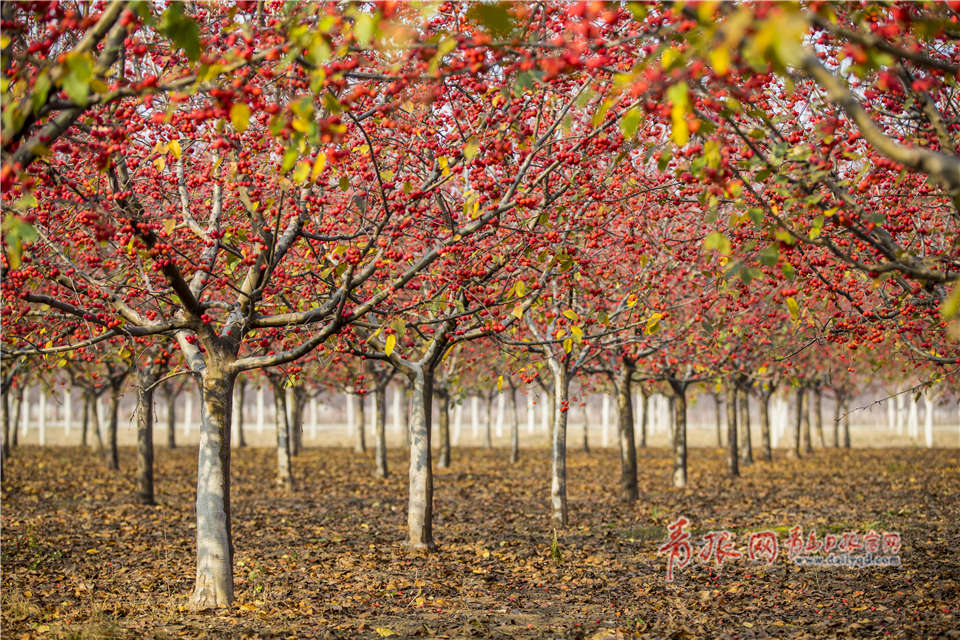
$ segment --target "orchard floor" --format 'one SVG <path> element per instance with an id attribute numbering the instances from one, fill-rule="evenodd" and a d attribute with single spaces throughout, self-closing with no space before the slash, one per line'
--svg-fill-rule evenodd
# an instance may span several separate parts
<path id="1" fill-rule="evenodd" d="M 669 489 L 670 457 L 664 449 L 640 452 L 641 501 L 624 505 L 613 496 L 620 467 L 615 451 L 571 452 L 568 466 L 571 526 L 556 532 L 560 561 L 551 550 L 554 533 L 548 514 L 549 452 L 524 449 L 520 465 L 510 465 L 503 450 L 456 450 L 453 468 L 436 473 L 434 532 L 440 550 L 428 556 L 410 556 L 401 543 L 406 524 L 405 454 L 391 453 L 392 475 L 386 481 L 372 477 L 372 458 L 340 449 L 309 449 L 295 460 L 299 489 L 290 495 L 273 487 L 274 452 L 265 448 L 234 451 L 233 478 L 236 602 L 229 610 L 201 613 L 183 610 L 193 582 L 195 449 L 157 451 L 158 507 L 141 507 L 130 501 L 134 461 L 132 449 L 121 451 L 122 472 L 111 474 L 93 454 L 74 448 L 21 447 L 8 465 L 2 488 L 2 632 L 4 638 L 194 638 L 409 637 L 586 638 L 960 637 L 960 451 L 924 449 L 821 451 L 803 460 L 753 464 L 735 482 L 726 478 L 721 450 L 692 449 L 688 490 Z M 737 559 L 714 571 L 694 563 L 679 572 L 674 584 L 665 583 L 665 558 L 656 554 L 668 524 L 682 514 L 689 518 L 695 538 L 717 528 L 734 530 L 739 551 L 748 532 L 774 528 L 781 536 L 781 558 L 769 569 Z M 788 565 L 782 543 L 793 524 L 823 534 L 851 530 L 900 531 L 902 566 L 878 569 L 817 569 Z"/>

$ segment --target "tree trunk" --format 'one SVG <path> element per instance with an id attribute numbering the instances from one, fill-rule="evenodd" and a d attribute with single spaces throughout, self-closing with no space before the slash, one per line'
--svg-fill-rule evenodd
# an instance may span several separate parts
<path id="1" fill-rule="evenodd" d="M 238 390 L 236 394 L 236 401 L 239 405 L 238 409 L 234 413 L 236 421 L 237 447 L 242 448 L 247 446 L 244 430 L 244 417 L 245 391 L 247 384 L 247 379 L 244 377 L 237 381 L 236 386 Z"/>
<path id="2" fill-rule="evenodd" d="M 511 383 L 510 388 L 511 416 L 511 447 L 510 462 L 515 465 L 519 459 L 519 419 L 516 392 L 515 386 Z"/>
<path id="3" fill-rule="evenodd" d="M 411 412 L 411 404 L 410 391 L 405 385 L 404 387 L 402 397 L 402 405 L 403 421 L 402 419 L 404 442 L 404 446 L 409 450 L 411 443 L 411 436 L 410 432 L 411 426 L 410 422 Z"/>
<path id="4" fill-rule="evenodd" d="M 11 433 L 10 446 L 11 450 L 18 446 L 19 425 L 20 425 L 23 408 L 24 390 L 22 386 L 18 386 L 15 396 L 15 400 L 13 418 L 11 426 Z"/>
<path id="5" fill-rule="evenodd" d="M 673 401 L 674 414 L 673 418 L 674 426 L 673 430 L 674 434 L 673 440 L 674 456 L 673 487 L 678 488 L 685 488 L 687 484 L 687 455 L 686 412 L 687 406 L 685 394 L 687 384 L 670 380 L 670 384 L 674 392 Z"/>
<path id="6" fill-rule="evenodd" d="M 441 468 L 449 468 L 451 461 L 451 452 L 449 406 L 449 394 L 445 388 L 438 390 L 435 394 L 439 401 L 438 412 L 438 434 L 440 438 L 439 448 L 438 465 Z"/>
<path id="7" fill-rule="evenodd" d="M 493 405 L 494 395 L 491 393 L 486 396 L 486 415 L 484 439 L 484 447 L 490 450 L 493 446 L 492 441 Z"/>
<path id="8" fill-rule="evenodd" d="M 554 390 L 551 395 L 553 424 L 551 437 L 552 445 L 552 473 L 551 490 L 552 518 L 555 524 L 565 527 L 568 523 L 568 516 L 566 482 L 566 440 L 567 412 L 561 408 L 568 406 L 569 378 L 565 363 L 560 362 L 552 357 L 548 357 L 548 363 L 553 374 Z"/>
<path id="9" fill-rule="evenodd" d="M 722 414 L 722 399 L 719 393 L 711 393 L 714 401 L 715 415 L 716 439 L 718 448 L 723 448 L 723 438 L 722 431 L 723 433 Z"/>
<path id="10" fill-rule="evenodd" d="M 798 386 L 796 392 L 796 409 L 792 442 L 788 453 L 789 457 L 797 459 L 801 457 L 801 433 L 803 417 L 804 413 L 803 408 L 804 390 L 802 386 Z"/>
<path id="11" fill-rule="evenodd" d="M 110 404 L 109 409 L 110 413 L 108 427 L 108 440 L 109 448 L 107 454 L 108 469 L 115 470 L 119 469 L 117 436 L 118 438 L 118 424 L 120 397 L 120 386 L 111 386 L 110 393 Z"/>
<path id="12" fill-rule="evenodd" d="M 86 448 L 88 447 L 88 432 L 91 410 L 91 395 L 85 390 L 83 394 L 83 405 L 81 431 L 81 447 Z"/>
<path id="13" fill-rule="evenodd" d="M 840 435 L 841 419 L 843 400 L 843 396 L 839 392 L 835 392 L 836 399 L 835 401 L 833 427 L 833 448 L 840 448 Z"/>
<path id="14" fill-rule="evenodd" d="M 167 414 L 167 447 L 172 450 L 176 448 L 176 404 L 177 394 L 171 391 L 166 394 Z"/>
<path id="15" fill-rule="evenodd" d="M 737 422 L 737 405 L 736 401 L 737 391 L 735 386 L 732 383 L 727 385 L 727 396 L 726 400 L 727 420 L 728 470 L 729 475 L 735 477 L 740 475 L 739 466 Z"/>
<path id="16" fill-rule="evenodd" d="M 809 396 L 808 398 L 806 410 L 803 414 L 803 432 L 804 452 L 807 454 L 811 454 L 814 452 L 812 444 L 811 421 L 811 414 L 813 402 L 811 402 Z M 807 394 L 811 396 L 813 394 Z"/>
<path id="17" fill-rule="evenodd" d="M 648 418 L 649 410 L 649 397 L 647 391 L 641 387 L 641 404 L 640 447 L 645 449 L 647 446 L 647 435 L 649 422 Z"/>
<path id="18" fill-rule="evenodd" d="M 101 419 L 100 415 L 101 411 L 100 397 L 95 395 L 91 397 L 91 414 L 93 430 L 96 436 L 97 446 L 97 450 L 99 454 L 103 454 L 105 450 L 101 425 Z"/>
<path id="19" fill-rule="evenodd" d="M 386 433 L 386 385 L 378 385 L 374 388 L 376 409 L 375 416 L 375 435 L 376 439 L 375 446 L 376 473 L 378 477 L 386 478 L 388 475 Z"/>
<path id="20" fill-rule="evenodd" d="M 154 411 L 153 403 L 154 391 L 152 384 L 156 381 L 156 376 L 140 372 L 138 381 L 137 449 L 136 494 L 137 501 L 141 504 L 151 505 L 155 503 L 154 488 L 154 458 L 153 435 Z"/>
<path id="21" fill-rule="evenodd" d="M 761 391 L 760 399 L 761 421 L 761 460 L 768 462 L 772 460 L 771 435 L 770 412 L 770 401 L 772 390 L 766 391 Z"/>
<path id="22" fill-rule="evenodd" d="M 417 367 L 413 374 L 410 404 L 410 454 L 408 520 L 408 546 L 414 550 L 432 550 L 436 548 L 432 534 L 432 516 L 433 484 L 431 438 L 432 421 L 433 371 L 425 371 L 423 367 Z"/>
<path id="23" fill-rule="evenodd" d="M 741 465 L 746 466 L 753 464 L 752 441 L 751 427 L 749 405 L 749 390 L 746 388 L 742 388 L 739 393 L 740 409 L 739 415 L 741 434 L 740 442 L 741 454 Z"/>
<path id="24" fill-rule="evenodd" d="M 235 379 L 208 355 L 209 360 L 201 382 L 201 429 L 198 450 L 198 466 L 196 508 L 197 526 L 197 571 L 194 591 L 190 599 L 191 608 L 198 610 L 231 606 L 233 599 L 233 547 L 231 525 L 230 490 L 230 421 L 232 410 L 233 387 Z"/>
<path id="25" fill-rule="evenodd" d="M 278 486 L 290 491 L 294 490 L 295 486 L 291 463 L 290 432 L 290 425 L 287 417 L 285 393 L 280 382 L 272 380 L 275 411 L 277 459 L 277 476 L 276 481 Z"/>
<path id="26" fill-rule="evenodd" d="M 359 393 L 355 395 L 356 399 L 355 424 L 355 436 L 356 438 L 354 451 L 358 453 L 366 453 L 365 426 L 366 421 L 365 414 L 365 396 Z"/>
<path id="27" fill-rule="evenodd" d="M 295 456 L 299 455 L 302 449 L 303 437 L 304 391 L 301 385 L 290 387 L 290 392 L 288 400 L 290 420 L 289 424 L 290 432 L 290 436 L 291 454 Z"/>
<path id="28" fill-rule="evenodd" d="M 614 379 L 617 397 L 618 419 L 618 437 L 621 461 L 620 500 L 628 502 L 635 502 L 638 498 L 636 447 L 635 449 L 632 401 L 631 378 L 633 368 L 631 364 L 625 362 L 621 362 Z"/>
<path id="29" fill-rule="evenodd" d="M 844 397 L 843 406 L 843 434 L 844 448 L 851 449 L 850 426 L 849 407 L 845 398 Z"/>
<path id="30" fill-rule="evenodd" d="M 0 422 L 2 422 L 2 459 L 4 463 L 9 458 L 10 450 L 9 441 L 10 443 L 10 426 L 9 403 L 9 390 L 4 390 L 0 399 L 0 412 L 2 412 L 2 417 L 0 417 Z M 0 467 L 0 472 L 6 467 Z"/>
<path id="31" fill-rule="evenodd" d="M 813 403 L 814 425 L 819 437 L 821 447 L 826 448 L 823 426 L 822 405 L 822 390 L 819 386 L 813 389 Z"/>

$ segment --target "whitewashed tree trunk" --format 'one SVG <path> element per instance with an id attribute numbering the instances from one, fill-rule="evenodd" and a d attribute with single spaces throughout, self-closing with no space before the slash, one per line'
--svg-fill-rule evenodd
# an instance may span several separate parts
<path id="1" fill-rule="evenodd" d="M 933 447 L 933 431 L 935 411 L 936 399 L 938 394 L 929 389 L 924 393 L 925 404 L 924 427 L 924 433 L 925 445 L 928 449 Z"/>
<path id="2" fill-rule="evenodd" d="M 543 432 L 548 432 L 550 428 L 550 414 L 551 410 L 550 403 L 550 396 L 546 394 L 543 401 L 541 404 L 541 421 L 540 430 Z"/>
<path id="3" fill-rule="evenodd" d="M 30 408 L 31 404 L 30 399 L 30 387 L 26 386 L 24 389 L 23 394 L 21 414 L 21 438 L 26 438 L 27 436 L 30 417 Z"/>
<path id="4" fill-rule="evenodd" d="M 412 377 L 410 424 L 410 435 L 411 439 L 410 452 L 408 503 L 408 545 L 414 550 L 435 548 L 432 532 L 432 511 L 433 485 L 431 439 L 432 398 L 432 373 L 424 372 L 422 368 L 418 368 Z"/>
<path id="5" fill-rule="evenodd" d="M 634 422 L 635 442 L 640 439 L 644 409 L 644 404 L 642 401 L 642 394 L 638 393 L 635 393 L 633 402 Z"/>
<path id="6" fill-rule="evenodd" d="M 240 385 L 235 384 L 233 390 L 231 424 L 231 430 L 233 446 L 237 446 L 239 442 L 240 413 L 243 409 L 240 400 Z"/>
<path id="7" fill-rule="evenodd" d="M 897 421 L 897 435 L 903 435 L 904 433 L 907 421 L 906 400 L 906 394 L 900 392 L 896 397 Z"/>
<path id="8" fill-rule="evenodd" d="M 534 397 L 533 393 L 528 390 L 526 395 L 527 399 L 527 419 L 528 433 L 534 433 L 535 427 L 535 412 Z"/>
<path id="9" fill-rule="evenodd" d="M 497 438 L 502 438 L 504 434 L 505 403 L 506 398 L 505 394 L 502 392 L 498 394 L 496 423 L 495 432 Z"/>
<path id="10" fill-rule="evenodd" d="M 897 416 L 896 399 L 893 397 L 888 398 L 886 405 L 887 407 L 888 430 L 892 432 L 896 430 L 897 420 Z"/>
<path id="11" fill-rule="evenodd" d="M 38 441 L 40 446 L 45 446 L 46 432 L 46 393 L 42 388 L 40 391 L 38 413 Z"/>
<path id="12" fill-rule="evenodd" d="M 186 389 L 184 393 L 186 394 L 183 421 L 183 430 L 186 435 L 190 434 L 192 425 L 193 403 L 193 395 L 191 389 Z"/>
<path id="13" fill-rule="evenodd" d="M 348 435 L 352 438 L 355 434 L 355 405 L 356 399 L 355 395 L 351 393 L 346 393 L 346 403 L 347 425 Z"/>
<path id="14" fill-rule="evenodd" d="M 310 435 L 311 439 L 316 439 L 318 431 L 318 404 L 315 396 L 311 396 L 310 401 Z"/>
<path id="15" fill-rule="evenodd" d="M 262 384 L 257 390 L 256 408 L 257 410 L 257 433 L 262 434 L 265 427 L 265 391 Z"/>
<path id="16" fill-rule="evenodd" d="M 105 412 L 103 406 L 103 401 L 102 396 L 98 396 L 96 402 L 97 413 L 94 427 L 97 429 L 98 442 L 102 445 L 105 430 L 104 428 Z"/>
<path id="17" fill-rule="evenodd" d="M 392 399 L 392 430 L 395 432 L 400 432 L 402 428 L 401 410 L 401 398 L 402 390 L 398 385 L 394 387 Z"/>
<path id="18" fill-rule="evenodd" d="M 908 401 L 909 405 L 908 422 L 908 434 L 910 438 L 915 439 L 919 437 L 919 417 L 918 412 L 919 404 L 916 399 L 915 395 L 912 392 Z"/>
<path id="19" fill-rule="evenodd" d="M 610 398 L 609 394 L 605 393 L 602 396 L 602 411 L 601 415 L 602 433 L 602 447 L 606 448 L 609 447 L 610 441 Z"/>
<path id="20" fill-rule="evenodd" d="M 463 407 L 462 402 L 456 405 L 454 412 L 454 425 L 452 443 L 455 445 L 459 444 L 462 433 L 463 411 Z"/>
<path id="21" fill-rule="evenodd" d="M 72 423 L 72 399 L 71 388 L 64 389 L 63 418 L 63 424 L 64 436 L 69 436 L 71 431 Z"/>
<path id="22" fill-rule="evenodd" d="M 472 437 L 476 440 L 479 436 L 480 423 L 479 416 L 479 396 L 471 396 L 471 409 L 472 431 Z"/>

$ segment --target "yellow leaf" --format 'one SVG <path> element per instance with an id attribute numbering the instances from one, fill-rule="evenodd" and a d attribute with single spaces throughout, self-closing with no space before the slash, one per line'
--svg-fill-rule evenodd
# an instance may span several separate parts
<path id="1" fill-rule="evenodd" d="M 158 172 L 163 172 L 165 165 L 165 158 L 162 156 L 155 158 L 154 163 L 156 168 Z"/>
<path id="2" fill-rule="evenodd" d="M 230 111 L 230 120 L 236 130 L 241 133 L 248 128 L 251 115 L 249 107 L 244 102 L 239 102 L 232 105 Z"/>
<path id="3" fill-rule="evenodd" d="M 497 387 L 498 391 L 502 392 L 503 388 L 503 377 L 504 376 L 500 375 L 497 380 Z"/>
<path id="4" fill-rule="evenodd" d="M 576 313 L 573 311 L 568 309 L 562 313 L 565 317 L 575 322 L 578 321 L 578 317 Z"/>
<path id="5" fill-rule="evenodd" d="M 523 304 L 518 303 L 514 308 L 511 314 L 518 319 L 521 319 L 523 316 Z"/>
<path id="6" fill-rule="evenodd" d="M 645 333 L 650 334 L 654 333 L 658 330 L 660 321 L 663 317 L 663 314 L 659 313 L 654 313 L 647 321 L 645 328 Z"/>
<path id="7" fill-rule="evenodd" d="M 322 172 L 325 167 L 327 158 L 325 152 L 320 152 L 322 153 L 318 153 L 317 157 L 314 162 L 311 175 L 311 181 L 316 181 L 319 176 Z"/>
<path id="8" fill-rule="evenodd" d="M 374 629 L 376 633 L 382 637 L 387 637 L 392 636 L 397 634 L 390 629 L 385 627 L 378 627 Z"/>
<path id="9" fill-rule="evenodd" d="M 583 340 L 583 333 L 582 328 L 574 324 L 571 328 L 571 333 L 574 340 L 579 344 L 581 344 Z"/>
<path id="10" fill-rule="evenodd" d="M 392 352 L 396 344 L 396 334 L 391 334 L 387 336 L 385 346 L 385 353 L 388 357 Z"/>
<path id="11" fill-rule="evenodd" d="M 569 354 L 572 349 L 573 343 L 572 339 L 568 337 L 563 342 L 563 347 L 565 352 Z"/>
<path id="12" fill-rule="evenodd" d="M 178 140 L 172 140 L 167 144 L 167 148 L 169 152 L 173 154 L 175 158 L 179 159 L 181 156 L 181 148 L 180 144 Z"/>
<path id="13" fill-rule="evenodd" d="M 730 51 L 724 44 L 711 49 L 708 54 L 708 59 L 715 73 L 720 76 L 726 75 L 730 68 L 731 60 Z"/>
<path id="14" fill-rule="evenodd" d="M 793 297 L 787 297 L 785 301 L 789 311 L 794 320 L 795 321 L 799 320 L 799 309 L 798 304 Z"/>
<path id="15" fill-rule="evenodd" d="M 305 181 L 310 173 L 311 169 L 310 163 L 306 161 L 301 161 L 297 166 L 292 176 L 295 183 L 300 184 Z"/>
<path id="16" fill-rule="evenodd" d="M 626 303 L 627 307 L 631 308 L 636 305 L 637 301 L 637 296 L 634 294 L 630 294 L 627 298 Z"/>

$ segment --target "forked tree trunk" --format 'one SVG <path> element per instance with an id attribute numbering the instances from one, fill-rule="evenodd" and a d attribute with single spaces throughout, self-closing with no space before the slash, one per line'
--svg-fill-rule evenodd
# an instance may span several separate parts
<path id="1" fill-rule="evenodd" d="M 818 434 L 821 448 L 826 448 L 826 444 L 824 435 L 822 409 L 822 390 L 819 386 L 813 389 L 813 405 L 812 409 L 814 416 L 814 426 Z"/>
<path id="2" fill-rule="evenodd" d="M 117 436 L 118 438 L 118 424 L 120 397 L 120 386 L 111 386 L 110 393 L 110 400 L 109 409 L 110 413 L 108 425 L 108 438 L 109 448 L 106 453 L 107 458 L 108 468 L 112 470 L 118 470 L 119 468 Z"/>
<path id="3" fill-rule="evenodd" d="M 631 363 L 621 362 L 614 376 L 615 389 L 617 396 L 618 420 L 618 437 L 621 461 L 620 500 L 628 502 L 635 502 L 638 498 L 636 448 L 635 447 L 631 381 L 633 367 Z"/>
<path id="4" fill-rule="evenodd" d="M 272 381 L 275 409 L 277 464 L 277 476 L 276 481 L 278 486 L 291 491 L 296 487 L 292 471 L 290 441 L 290 427 L 285 406 L 284 390 L 279 382 Z"/>
<path id="5" fill-rule="evenodd" d="M 416 367 L 413 372 L 410 405 L 410 456 L 409 479 L 408 528 L 408 546 L 414 550 L 431 550 L 436 549 L 432 533 L 433 482 L 431 440 L 431 428 L 433 385 L 433 371 L 424 371 L 424 367 Z"/>
<path id="6" fill-rule="evenodd" d="M 439 400 L 438 415 L 438 433 L 440 440 L 439 446 L 438 465 L 441 468 L 449 468 L 451 461 L 450 426 L 449 425 L 449 394 L 445 388 L 443 389 L 438 389 L 435 394 Z"/>
<path id="7" fill-rule="evenodd" d="M 740 475 L 739 466 L 737 420 L 737 405 L 736 401 L 737 389 L 731 382 L 727 387 L 726 409 L 727 413 L 727 418 L 728 474 L 735 477 Z"/>
<path id="8" fill-rule="evenodd" d="M 366 424 L 365 411 L 365 396 L 359 393 L 354 395 L 356 399 L 355 424 L 355 437 L 356 437 L 354 450 L 358 453 L 366 453 L 365 424 Z"/>
<path id="9" fill-rule="evenodd" d="M 386 433 L 386 385 L 377 385 L 374 390 L 375 396 L 376 411 L 375 416 L 375 449 L 376 473 L 378 477 L 386 478 L 388 475 Z"/>
<path id="10" fill-rule="evenodd" d="M 552 469 L 551 490 L 552 520 L 559 526 L 566 526 L 568 522 L 568 516 L 566 482 L 566 441 L 567 411 L 558 410 L 558 406 L 563 407 L 568 406 L 569 378 L 566 364 L 555 360 L 552 356 L 548 356 L 548 363 L 553 374 L 553 391 L 551 395 L 553 424 L 551 437 L 552 447 Z"/>
<path id="11" fill-rule="evenodd" d="M 798 386 L 796 392 L 796 407 L 795 418 L 793 428 L 793 436 L 790 448 L 788 452 L 789 457 L 799 459 L 801 454 L 801 430 L 804 412 L 803 408 L 804 390 L 802 386 Z"/>
<path id="12" fill-rule="evenodd" d="M 190 599 L 190 606 L 197 610 L 231 606 L 234 590 L 232 567 L 234 549 L 232 541 L 230 497 L 230 424 L 235 377 L 225 370 L 222 364 L 209 355 L 207 367 L 201 378 L 201 427 L 198 456 L 196 511 L 197 523 L 197 571 L 194 591 Z"/>
<path id="13" fill-rule="evenodd" d="M 687 406 L 685 394 L 687 386 L 685 382 L 669 381 L 674 394 L 674 400 L 673 404 L 674 412 L 673 420 L 674 424 L 674 435 L 673 439 L 674 455 L 673 486 L 677 488 L 685 488 L 687 484 L 687 427 L 686 412 Z"/>
<path id="14" fill-rule="evenodd" d="M 519 459 L 519 418 L 516 393 L 516 389 L 511 381 L 510 388 L 511 416 L 511 430 L 510 434 L 511 440 L 511 447 L 510 462 L 516 464 Z"/>
<path id="15" fill-rule="evenodd" d="M 803 412 L 803 439 L 804 453 L 808 454 L 812 454 L 814 451 L 812 444 L 811 421 L 811 414 L 813 403 L 811 400 L 812 393 L 809 393 L 807 399 L 806 411 Z"/>
<path id="16" fill-rule="evenodd" d="M 154 486 L 154 458 L 153 435 L 154 409 L 153 405 L 154 391 L 152 385 L 158 377 L 149 373 L 139 372 L 137 389 L 138 397 L 137 424 L 137 461 L 136 484 L 136 498 L 139 503 L 150 505 L 155 503 Z"/>
<path id="17" fill-rule="evenodd" d="M 166 394 L 167 424 L 167 447 L 170 449 L 176 449 L 176 404 L 177 394 L 171 390 Z"/>
<path id="18" fill-rule="evenodd" d="M 740 440 L 741 456 L 741 465 L 746 466 L 753 464 L 752 441 L 750 416 L 749 405 L 749 392 L 747 388 L 741 388 L 739 394 L 740 410 L 739 415 L 741 436 Z"/>
<path id="19" fill-rule="evenodd" d="M 769 409 L 772 387 L 770 390 L 761 390 L 760 400 L 761 422 L 761 446 L 762 450 L 760 456 L 762 461 L 772 461 L 770 413 Z"/>

